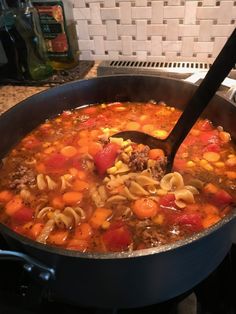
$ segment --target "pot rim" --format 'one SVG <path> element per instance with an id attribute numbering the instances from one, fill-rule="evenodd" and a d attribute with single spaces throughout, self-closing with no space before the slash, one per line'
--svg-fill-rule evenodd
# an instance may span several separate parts
<path id="1" fill-rule="evenodd" d="M 184 239 L 173 242 L 173 243 L 161 245 L 157 247 L 138 250 L 130 252 L 117 252 L 101 253 L 81 252 L 73 250 L 64 249 L 59 247 L 43 244 L 19 234 L 12 230 L 7 226 L 0 222 L 0 231 L 4 236 L 4 233 L 15 240 L 19 241 L 25 245 L 50 253 L 71 257 L 87 259 L 123 259 L 143 257 L 155 254 L 160 254 L 186 246 L 194 242 L 196 242 L 216 232 L 236 218 L 236 207 L 234 207 L 231 212 L 224 217 L 218 222 L 212 226 L 206 229 L 196 233 Z M 16 104 L 4 112 L 0 116 L 0 120 L 2 119 L 17 107 L 39 95 L 50 93 L 51 90 L 60 89 L 66 86 L 72 86 L 81 83 L 85 83 L 92 80 L 109 79 L 114 79 L 117 77 L 122 78 L 148 77 L 154 79 L 170 80 L 183 83 L 182 84 L 196 86 L 195 84 L 183 81 L 180 79 L 154 75 L 138 74 L 118 74 L 116 75 L 108 75 L 99 77 L 85 78 L 71 82 L 66 83 L 58 86 L 54 86 L 46 90 L 44 90 L 25 99 Z M 229 99 L 221 95 L 217 92 L 214 97 L 218 97 L 227 101 L 234 106 L 236 104 Z M 80 107 L 89 105 L 85 104 Z"/>

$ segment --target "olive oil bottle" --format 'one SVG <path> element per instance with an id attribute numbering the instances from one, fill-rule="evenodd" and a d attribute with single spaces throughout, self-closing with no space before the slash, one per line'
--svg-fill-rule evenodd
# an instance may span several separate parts
<path id="1" fill-rule="evenodd" d="M 78 64 L 78 49 L 76 33 L 75 27 L 75 23 L 73 17 L 72 6 L 69 1 L 62 2 L 64 1 L 38 0 L 33 0 L 33 4 L 36 8 L 38 12 L 41 26 L 41 28 L 46 46 L 46 50 L 51 64 L 53 68 L 57 70 L 70 69 L 74 67 Z"/>

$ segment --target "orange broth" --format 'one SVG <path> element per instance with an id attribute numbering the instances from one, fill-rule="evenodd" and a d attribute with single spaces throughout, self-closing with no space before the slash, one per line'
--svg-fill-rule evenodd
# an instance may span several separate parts
<path id="1" fill-rule="evenodd" d="M 129 251 L 158 246 L 185 238 L 215 224 L 230 211 L 235 202 L 236 192 L 236 151 L 229 134 L 220 127 L 215 127 L 209 120 L 199 120 L 192 129 L 180 148 L 175 159 L 173 172 L 165 177 L 160 168 L 165 164 L 165 157 L 161 150 L 151 150 L 147 147 L 126 141 L 112 139 L 112 134 L 125 130 L 140 130 L 162 139 L 166 138 L 181 114 L 179 110 L 161 103 L 151 103 L 121 103 L 101 104 L 65 112 L 39 126 L 19 142 L 4 159 L 0 171 L 0 221 L 18 233 L 44 244 L 57 246 L 67 249 L 89 252 Z"/>

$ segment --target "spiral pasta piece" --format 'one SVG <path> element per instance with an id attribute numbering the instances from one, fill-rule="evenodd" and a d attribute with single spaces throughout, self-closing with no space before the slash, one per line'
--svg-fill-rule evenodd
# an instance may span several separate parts
<path id="1" fill-rule="evenodd" d="M 162 179 L 161 178 L 160 185 L 163 190 L 172 191 L 180 189 L 184 187 L 184 183 L 183 178 L 180 173 L 176 172 L 172 172 L 174 173 L 170 173 L 166 174 Z"/>

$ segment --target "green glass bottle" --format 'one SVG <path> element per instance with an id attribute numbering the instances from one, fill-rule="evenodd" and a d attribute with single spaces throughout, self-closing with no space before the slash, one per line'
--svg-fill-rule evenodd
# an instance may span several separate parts
<path id="1" fill-rule="evenodd" d="M 0 68 L 0 78 L 2 81 L 9 80 L 23 80 L 27 71 L 27 50 L 26 45 L 24 40 L 17 30 L 15 24 L 14 16 L 12 11 L 9 8 L 5 0 L 0 0 L 0 39 L 4 52 L 6 56 L 6 61 Z"/>
<path id="2" fill-rule="evenodd" d="M 34 22 L 35 21 L 28 11 L 27 4 L 22 2 L 21 0 L 11 0 L 10 2 L 13 9 L 15 20 L 16 27 L 18 31 L 23 38 L 25 42 L 27 50 L 27 73 L 26 78 L 32 80 L 43 80 L 49 77 L 53 74 L 53 70 L 46 58 L 46 56 L 43 51 L 43 47 L 40 43 L 40 34 L 34 31 L 36 30 Z"/>

